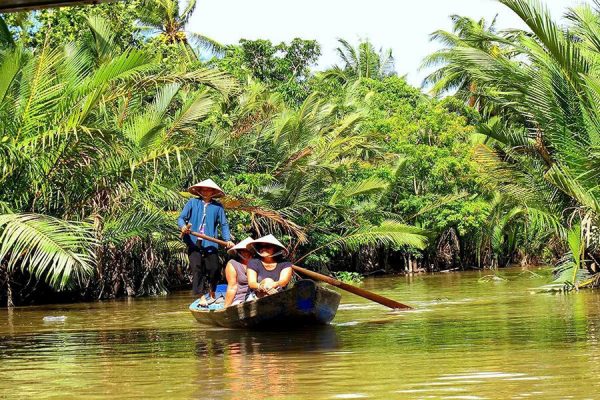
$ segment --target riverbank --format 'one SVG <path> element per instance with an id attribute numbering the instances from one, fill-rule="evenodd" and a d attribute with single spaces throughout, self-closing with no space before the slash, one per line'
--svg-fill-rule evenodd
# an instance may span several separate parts
<path id="1" fill-rule="evenodd" d="M 38 281 L 25 274 L 18 272 L 12 275 L 11 280 L 12 301 L 15 306 L 25 306 L 51 304 L 63 304 L 127 298 L 135 298 L 159 296 L 164 296 L 175 291 L 191 290 L 191 276 L 186 266 L 177 264 L 169 269 L 151 269 L 145 271 L 135 266 L 130 271 L 123 267 L 104 270 L 102 275 L 97 275 L 92 278 L 61 291 L 57 291 L 42 281 Z M 376 269 L 360 274 L 366 278 L 387 278 L 436 273 L 457 273 L 471 271 L 481 271 L 485 274 L 495 274 L 492 270 L 473 268 L 465 269 L 455 268 L 434 272 L 430 272 L 420 268 L 413 271 L 404 270 L 399 271 Z M 4 286 L 0 286 L 0 305 L 7 306 L 7 287 L 5 282 Z M 506 269 L 499 269 L 497 273 L 501 274 Z M 545 274 L 548 278 L 546 284 L 550 281 L 549 274 Z M 321 271 L 330 274 L 334 274 L 330 271 Z M 530 268 L 539 268 L 534 265 Z"/>

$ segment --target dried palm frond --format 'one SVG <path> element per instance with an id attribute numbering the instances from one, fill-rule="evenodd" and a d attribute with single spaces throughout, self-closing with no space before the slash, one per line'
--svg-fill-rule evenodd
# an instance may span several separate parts
<path id="1" fill-rule="evenodd" d="M 226 197 L 220 201 L 226 209 L 246 212 L 251 215 L 253 228 L 260 234 L 270 233 L 275 228 L 295 237 L 298 242 L 302 243 L 306 242 L 307 237 L 303 228 L 291 221 L 287 219 L 281 214 L 275 211 L 258 206 L 252 205 L 249 201 L 242 199 L 235 199 Z"/>

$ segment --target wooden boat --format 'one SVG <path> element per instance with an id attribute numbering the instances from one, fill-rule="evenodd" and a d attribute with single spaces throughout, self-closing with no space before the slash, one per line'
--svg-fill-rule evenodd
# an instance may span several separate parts
<path id="1" fill-rule="evenodd" d="M 320 325 L 329 323 L 335 316 L 341 297 L 338 293 L 318 285 L 313 280 L 300 280 L 290 288 L 278 293 L 255 300 L 218 310 L 208 310 L 199 308 L 192 304 L 190 310 L 199 323 L 229 328 L 270 328 L 285 329 L 289 327 L 294 327 L 308 325 Z"/>

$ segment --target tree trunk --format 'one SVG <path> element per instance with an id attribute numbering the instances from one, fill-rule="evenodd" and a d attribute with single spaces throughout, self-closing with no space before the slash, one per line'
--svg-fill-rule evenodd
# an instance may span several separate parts
<path id="1" fill-rule="evenodd" d="M 476 102 L 477 99 L 475 95 L 477 88 L 477 86 L 475 82 L 471 82 L 469 86 L 469 90 L 471 94 L 469 98 L 468 103 L 469 107 L 474 108 L 475 108 Z"/>
<path id="2" fill-rule="evenodd" d="M 12 274 L 7 270 L 9 269 L 5 269 L 6 280 L 7 294 L 7 307 L 9 308 L 13 308 L 15 304 L 14 303 L 14 296 L 11 283 L 12 278 Z"/>
<path id="3" fill-rule="evenodd" d="M 383 261 L 384 269 L 386 273 L 390 273 L 389 256 L 390 254 L 389 250 L 385 249 L 384 250 L 384 254 Z"/>

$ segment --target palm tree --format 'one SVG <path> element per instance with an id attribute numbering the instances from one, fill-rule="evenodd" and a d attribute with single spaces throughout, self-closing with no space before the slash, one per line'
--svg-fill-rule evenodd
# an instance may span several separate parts
<path id="1" fill-rule="evenodd" d="M 368 40 L 360 41 L 356 48 L 352 46 L 349 42 L 343 39 L 337 39 L 340 45 L 336 50 L 343 64 L 341 67 L 335 66 L 332 70 L 328 71 L 328 76 L 340 78 L 345 82 L 353 81 L 361 78 L 382 79 L 396 74 L 394 63 L 395 62 L 391 49 L 384 50 L 382 49 L 376 50 L 372 43 Z"/>
<path id="2" fill-rule="evenodd" d="M 193 47 L 196 47 L 208 51 L 213 54 L 222 54 L 224 51 L 224 46 L 213 39 L 197 33 L 187 31 L 186 27 L 196 7 L 196 0 L 189 0 L 185 5 L 178 0 L 145 0 L 142 5 L 142 11 L 139 17 L 144 29 L 153 33 L 157 33 L 160 40 L 165 43 L 170 45 L 181 46 L 186 55 L 195 54 Z"/>
<path id="3" fill-rule="evenodd" d="M 371 178 L 339 184 L 339 179 L 344 176 L 345 170 L 359 163 L 373 163 L 390 161 L 375 144 L 366 137 L 361 127 L 365 114 L 362 110 L 347 111 L 353 109 L 351 104 L 360 103 L 357 99 L 349 98 L 346 103 L 334 106 L 313 93 L 296 109 L 288 109 L 285 105 L 261 134 L 261 140 L 269 141 L 269 160 L 259 158 L 260 164 L 264 166 L 275 179 L 267 188 L 259 188 L 261 200 L 266 207 L 276 210 L 289 219 L 299 222 L 310 239 L 308 243 L 299 240 L 294 246 L 293 256 L 311 261 L 307 257 L 326 250 L 332 253 L 344 250 L 355 250 L 362 246 L 389 246 L 397 248 L 408 246 L 422 249 L 427 241 L 425 232 L 402 222 L 387 219 L 382 212 L 375 212 L 371 207 L 359 207 L 361 197 L 369 196 L 372 201 L 377 201 L 390 184 L 378 178 Z M 324 220 L 337 221 L 331 228 L 323 224 Z M 322 244 L 315 246 L 320 238 L 326 238 Z M 259 144 L 257 148 L 265 147 Z"/>
<path id="4" fill-rule="evenodd" d="M 449 69 L 460 70 L 488 94 L 485 101 L 502 112 L 483 123 L 478 130 L 488 138 L 477 150 L 478 161 L 490 172 L 489 177 L 503 191 L 524 207 L 529 219 L 538 221 L 564 241 L 572 226 L 580 223 L 587 256 L 595 260 L 600 249 L 596 234 L 600 221 L 600 191 L 597 181 L 600 171 L 596 158 L 597 136 L 600 126 L 597 103 L 600 96 L 597 71 L 600 37 L 595 27 L 600 21 L 600 12 L 587 5 L 571 10 L 569 16 L 572 25 L 568 31 L 555 23 L 547 10 L 538 4 L 523 0 L 500 0 L 526 23 L 530 31 L 512 31 L 505 41 L 509 46 L 508 51 L 515 54 L 515 58 L 497 57 L 486 48 L 480 49 L 463 42 L 453 48 Z"/>
<path id="5" fill-rule="evenodd" d="M 147 241 L 146 251 L 158 251 L 175 238 L 166 233 L 173 217 L 164 211 L 179 206 L 184 199 L 170 186 L 176 182 L 167 172 L 190 163 L 198 143 L 195 127 L 214 107 L 220 96 L 229 94 L 235 87 L 234 80 L 217 71 L 200 69 L 177 74 L 159 73 L 155 59 L 143 50 L 131 49 L 119 54 L 114 52 L 110 42 L 113 35 L 106 22 L 93 17 L 89 21 L 92 34 L 86 42 L 52 50 L 47 44 L 33 54 L 17 45 L 0 53 L 0 67 L 3 77 L 0 87 L 0 120 L 4 121 L 0 146 L 0 192 L 3 199 L 0 217 L 0 268 L 10 284 L 11 275 L 17 268 L 59 289 L 74 281 L 83 287 L 87 278 L 95 272 L 105 277 L 112 258 L 123 259 L 115 250 L 132 246 L 141 240 Z"/>
<path id="6" fill-rule="evenodd" d="M 495 57 L 503 57 L 503 50 L 499 43 L 502 43 L 496 35 L 496 17 L 488 24 L 485 19 L 475 20 L 468 17 L 453 15 L 451 19 L 453 24 L 452 32 L 439 30 L 431 34 L 430 39 L 441 43 L 446 47 L 426 57 L 422 62 L 421 69 L 439 67 L 425 78 L 423 82 L 423 87 L 431 87 L 430 92 L 435 96 L 454 92 L 457 97 L 464 99 L 471 107 L 475 107 L 481 100 L 478 90 L 477 82 L 462 68 L 457 60 L 456 49 L 465 47 L 477 49 Z"/>

